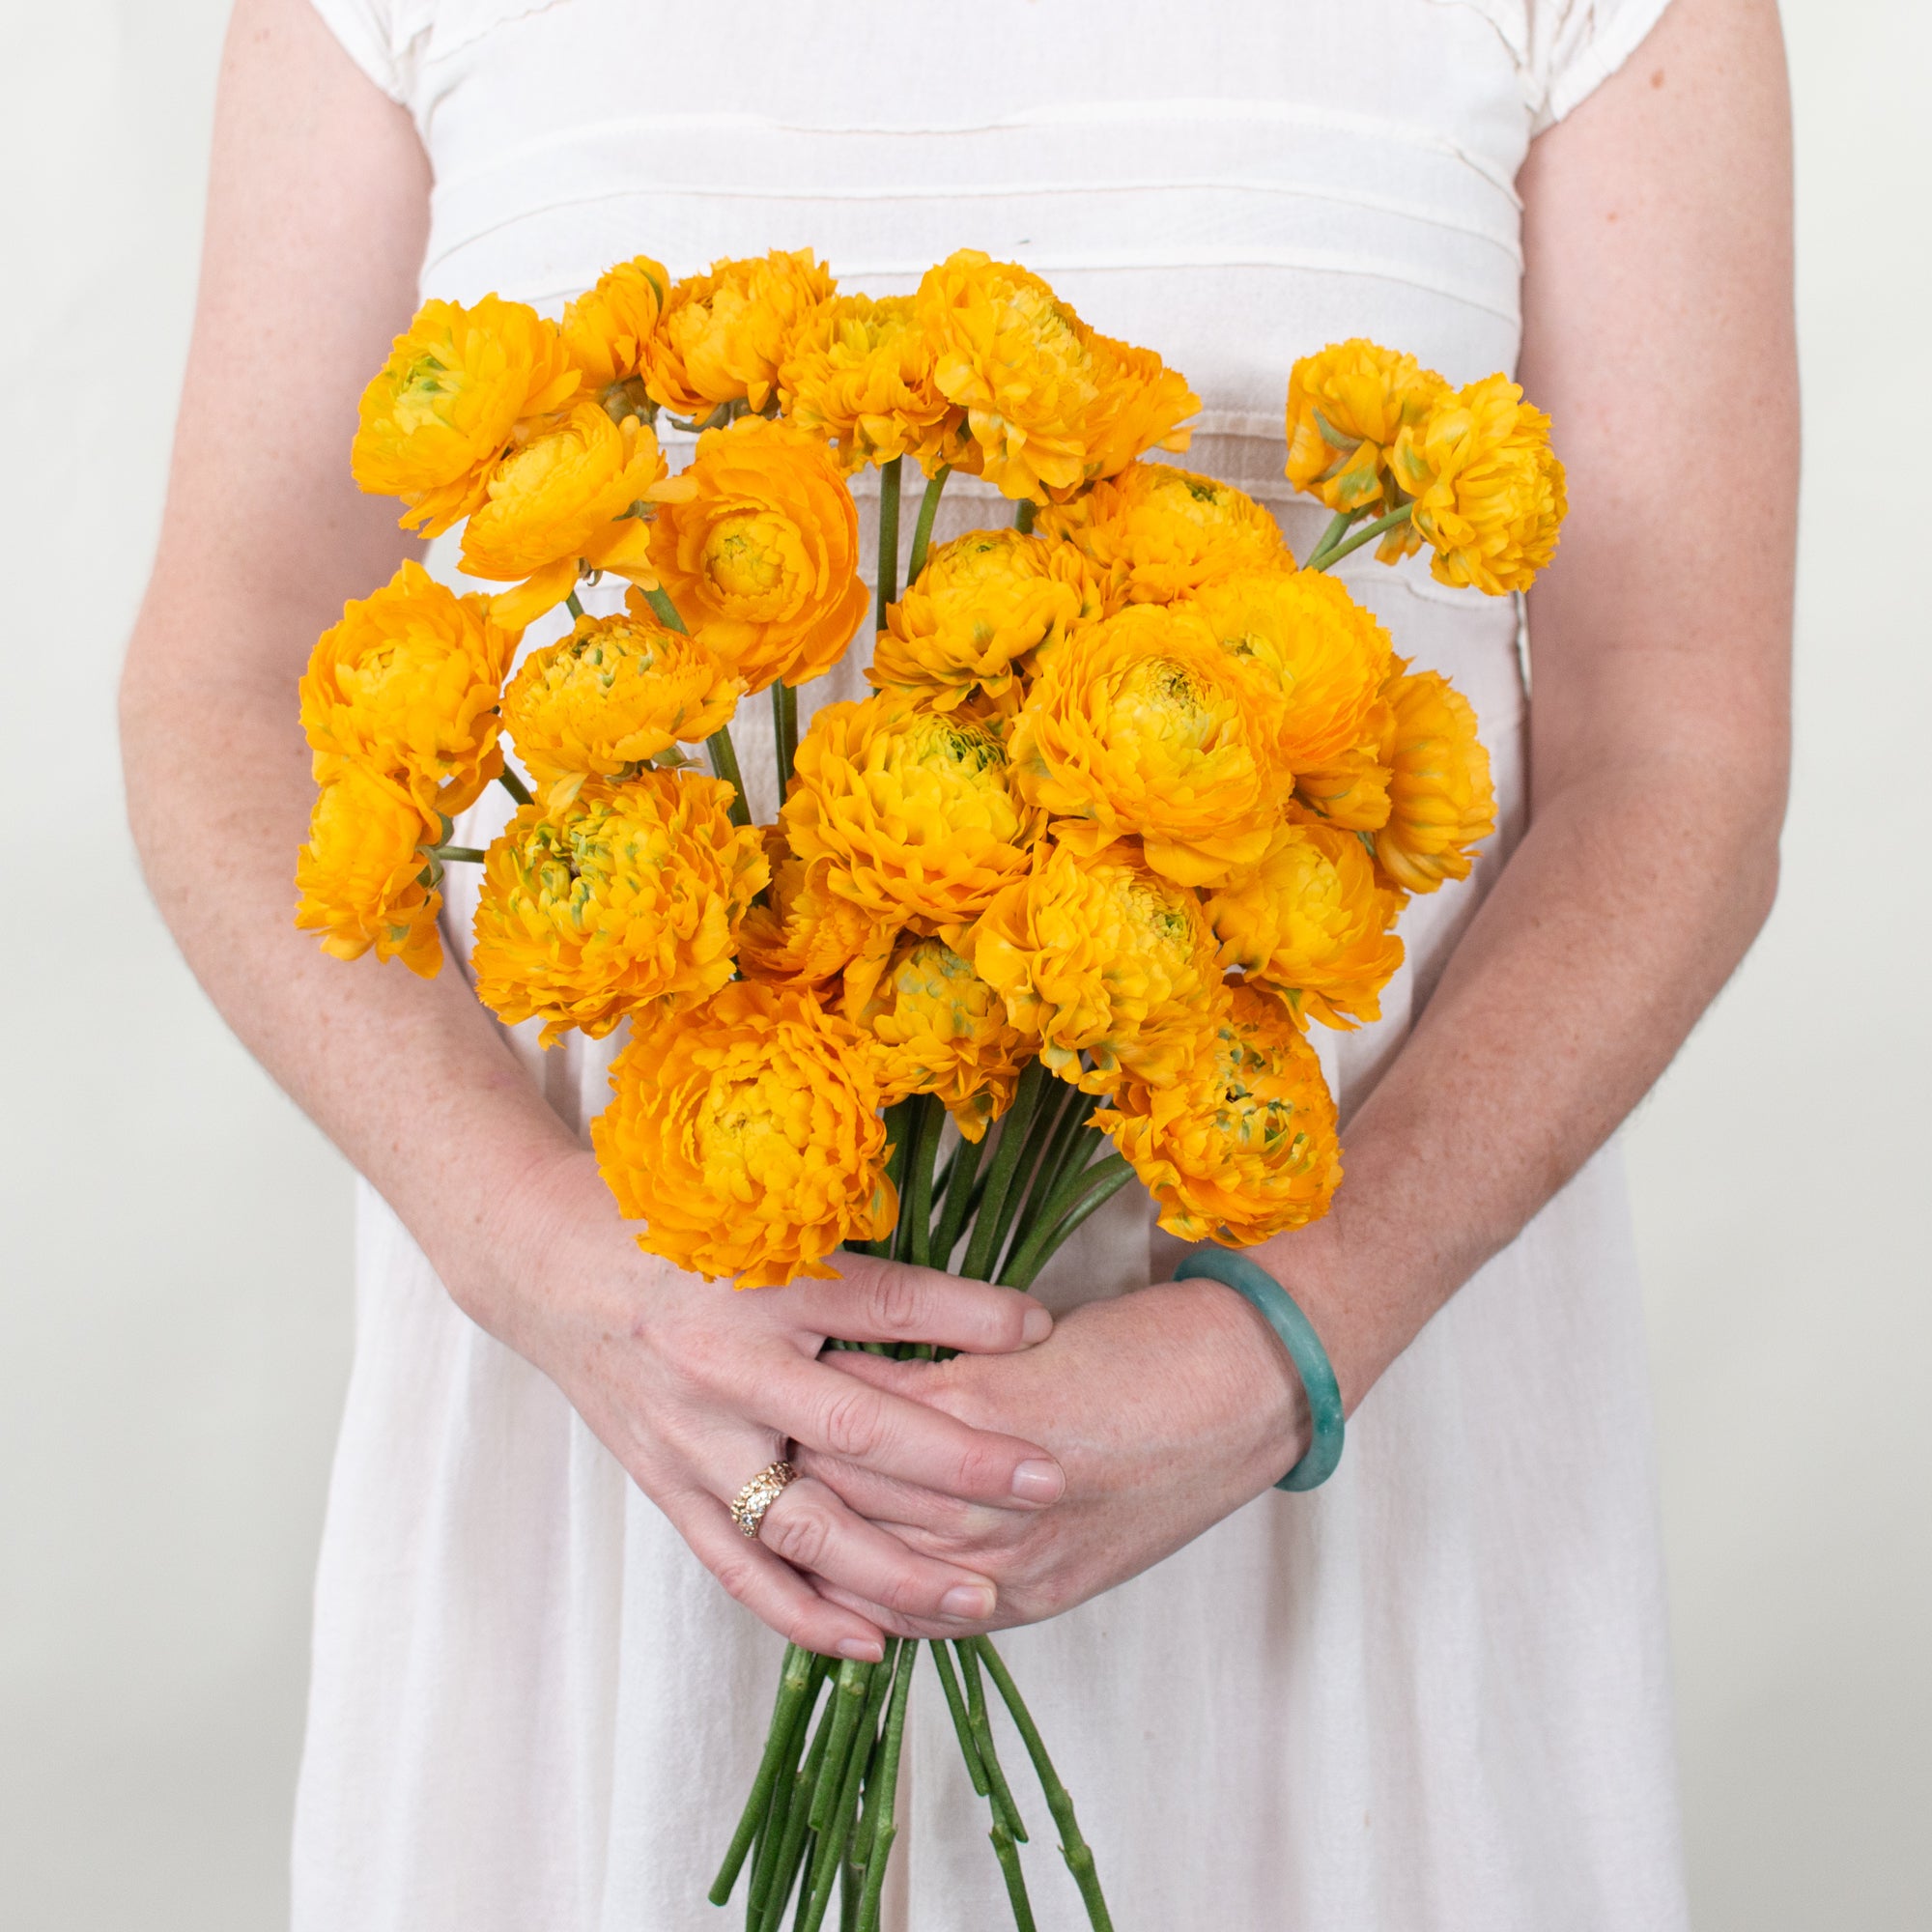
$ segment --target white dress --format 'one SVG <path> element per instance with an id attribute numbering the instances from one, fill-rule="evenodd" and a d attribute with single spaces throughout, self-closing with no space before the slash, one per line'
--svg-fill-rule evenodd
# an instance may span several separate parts
<path id="1" fill-rule="evenodd" d="M 1205 401 L 1189 464 L 1265 498 L 1301 553 L 1321 521 L 1282 483 L 1284 381 L 1296 355 L 1354 333 L 1405 347 L 1459 383 L 1513 364 L 1519 345 L 1520 208 L 1512 184 L 1531 139 L 1626 60 L 1666 0 L 739 0 L 728 8 L 596 0 L 315 0 L 354 59 L 414 116 L 436 170 L 423 294 L 469 300 L 493 290 L 554 311 L 611 262 L 644 250 L 681 273 L 777 245 L 815 247 L 850 288 L 894 294 L 959 244 L 1029 264 L 1106 333 L 1156 347 Z M 1058 1620 L 1001 1639 L 1078 1803 L 1121 1932 L 1672 1932 L 1684 1923 L 1644 1353 L 1622 1187 L 1613 1153 L 1598 1159 L 1434 1321 L 1363 1405 L 1337 1478 L 1312 1495 L 1264 1494 L 1155 1570 Z M 691 1932 L 726 1923 L 702 1898 L 760 1747 L 780 1644 L 723 1594 L 544 1378 L 465 1320 L 384 1205 L 363 1190 L 355 1355 L 318 1577 L 313 1685 L 294 1845 L 296 1932 Z M 1408 909 L 1409 959 L 1378 1026 L 1322 1042 L 1346 1110 L 1384 1066 L 1523 821 L 1523 696 L 1516 608 L 1367 561 L 1343 566 L 1407 653 L 1449 673 L 1475 703 L 1498 776 L 1502 824 L 1474 878 Z M 985 1932 L 1009 1921 L 994 1860 L 933 1682 L 916 1697 L 892 1922 L 914 1932 Z M 1042 1290 L 1063 1305 L 1165 1276 L 1174 1247 L 1124 1196 L 1059 1259 Z M 520 1047 L 561 1114 L 579 1124 L 603 1104 L 608 1049 Z M 1085 1924 L 1037 1802 L 1032 1885 L 1043 1932 Z M 1007 518 L 1008 506 L 955 484 L 941 534 Z M 458 836 L 481 843 L 504 809 L 492 799 Z M 757 708 L 747 715 L 746 768 L 764 776 Z M 807 701 L 851 688 L 848 666 Z"/>

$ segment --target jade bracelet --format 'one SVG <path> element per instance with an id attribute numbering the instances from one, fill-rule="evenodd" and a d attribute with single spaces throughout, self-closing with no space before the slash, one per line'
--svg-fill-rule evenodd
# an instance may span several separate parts
<path id="1" fill-rule="evenodd" d="M 1311 1445 L 1292 1469 L 1274 1485 L 1279 1491 L 1310 1491 L 1324 1482 L 1336 1469 L 1344 1448 L 1345 1419 L 1339 1386 L 1324 1347 L 1311 1322 L 1286 1291 L 1257 1264 L 1230 1250 L 1205 1242 L 1187 1251 L 1175 1274 L 1176 1281 L 1210 1277 L 1248 1299 L 1268 1323 L 1292 1357 L 1307 1397 L 1312 1424 Z"/>

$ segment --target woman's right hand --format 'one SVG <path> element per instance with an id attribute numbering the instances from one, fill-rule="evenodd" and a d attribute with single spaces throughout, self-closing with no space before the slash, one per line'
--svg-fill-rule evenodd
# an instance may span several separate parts
<path id="1" fill-rule="evenodd" d="M 587 1153 L 574 1148 L 548 1159 L 466 1239 L 432 1254 L 458 1303 L 483 1327 L 544 1371 L 728 1592 L 783 1636 L 816 1652 L 870 1661 L 884 1655 L 878 1626 L 818 1593 L 812 1577 L 910 1618 L 981 1629 L 997 1605 L 995 1585 L 974 1571 L 920 1553 L 856 1514 L 819 1481 L 803 1476 L 771 1504 L 755 1542 L 737 1529 L 727 1502 L 791 1441 L 958 1499 L 1023 1513 L 1051 1505 L 1065 1487 L 1060 1464 L 1037 1444 L 977 1430 L 921 1403 L 873 1388 L 816 1360 L 828 1335 L 855 1341 L 925 1341 L 975 1353 L 1009 1353 L 1045 1340 L 1053 1320 L 1034 1297 L 922 1268 L 841 1255 L 841 1277 L 747 1293 L 698 1281 L 639 1251 Z"/>

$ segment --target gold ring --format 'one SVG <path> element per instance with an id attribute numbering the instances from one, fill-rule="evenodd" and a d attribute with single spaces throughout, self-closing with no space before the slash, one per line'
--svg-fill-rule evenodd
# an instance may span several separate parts
<path id="1" fill-rule="evenodd" d="M 753 1541 L 758 1538 L 763 1519 L 773 1503 L 788 1485 L 797 1479 L 800 1473 L 788 1461 L 779 1461 L 770 1464 L 745 1485 L 728 1506 L 731 1515 L 741 1532 Z"/>

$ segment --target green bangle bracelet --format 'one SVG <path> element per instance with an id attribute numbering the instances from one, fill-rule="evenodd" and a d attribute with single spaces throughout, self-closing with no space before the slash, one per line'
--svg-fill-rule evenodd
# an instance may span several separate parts
<path id="1" fill-rule="evenodd" d="M 1188 1251 L 1176 1272 L 1176 1281 L 1209 1277 L 1233 1289 L 1258 1310 L 1287 1349 L 1302 1382 L 1311 1414 L 1312 1439 L 1303 1457 L 1275 1486 L 1278 1490 L 1297 1492 L 1316 1489 L 1335 1471 L 1344 1450 L 1345 1421 L 1339 1386 L 1324 1347 L 1309 1320 L 1284 1289 L 1257 1264 L 1226 1248 L 1204 1242 Z"/>

